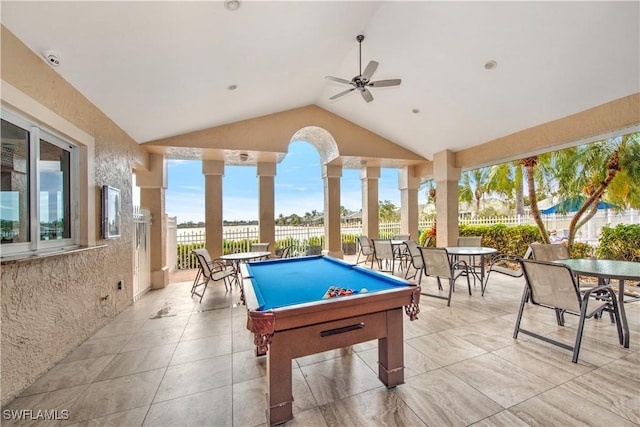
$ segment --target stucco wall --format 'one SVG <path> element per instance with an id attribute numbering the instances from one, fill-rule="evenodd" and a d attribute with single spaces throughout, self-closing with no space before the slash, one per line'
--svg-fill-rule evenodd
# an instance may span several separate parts
<path id="1" fill-rule="evenodd" d="M 124 132 L 6 29 L 2 26 L 1 41 L 1 78 L 16 88 L 95 138 L 95 187 L 89 190 L 95 192 L 95 229 L 96 243 L 107 247 L 26 261 L 3 263 L 1 269 L 2 290 L 1 297 L 1 398 L 3 404 L 13 398 L 114 316 L 132 303 L 133 239 L 131 173 L 133 164 L 145 165 L 148 161 L 146 153 Z M 121 189 L 122 194 L 122 238 L 107 241 L 100 238 L 100 188 L 104 184 Z M 120 280 L 125 281 L 125 289 L 118 292 L 116 283 Z M 106 302 L 100 299 L 109 294 Z"/>

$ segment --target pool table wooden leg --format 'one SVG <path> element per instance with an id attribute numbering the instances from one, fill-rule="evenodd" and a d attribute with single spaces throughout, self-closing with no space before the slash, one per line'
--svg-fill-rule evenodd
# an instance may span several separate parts
<path id="1" fill-rule="evenodd" d="M 293 398 L 292 391 L 292 363 L 291 354 L 288 346 L 279 339 L 280 337 L 276 334 L 273 339 L 268 351 L 267 370 L 267 380 L 268 384 L 267 401 L 268 406 L 267 411 L 267 422 L 270 426 L 283 423 L 293 418 L 292 409 Z"/>
<path id="2" fill-rule="evenodd" d="M 403 344 L 403 310 L 401 308 L 386 311 L 387 317 L 387 332 L 385 337 L 378 340 L 379 379 L 389 388 L 399 385 L 404 383 L 404 367 Z"/>

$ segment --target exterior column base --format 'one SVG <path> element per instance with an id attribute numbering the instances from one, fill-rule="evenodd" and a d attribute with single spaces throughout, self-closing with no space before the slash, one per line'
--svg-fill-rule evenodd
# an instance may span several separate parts
<path id="1" fill-rule="evenodd" d="M 344 259 L 344 254 L 341 250 L 339 251 L 335 251 L 323 250 L 322 253 L 322 255 L 327 255 L 336 258 L 340 259 Z"/>
<path id="2" fill-rule="evenodd" d="M 169 283 L 169 266 L 165 266 L 161 269 L 156 271 L 152 271 L 150 275 L 151 289 L 160 289 L 166 287 Z"/>

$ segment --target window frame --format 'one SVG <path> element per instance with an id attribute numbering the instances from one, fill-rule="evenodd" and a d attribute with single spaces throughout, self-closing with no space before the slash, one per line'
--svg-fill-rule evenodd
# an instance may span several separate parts
<path id="1" fill-rule="evenodd" d="M 44 126 L 17 113 L 2 107 L 1 111 L 2 119 L 24 130 L 29 133 L 28 153 L 29 159 L 29 198 L 28 202 L 29 220 L 29 241 L 17 243 L 7 243 L 1 245 L 3 256 L 8 255 L 36 253 L 77 246 L 79 241 L 78 213 L 79 209 L 79 150 L 76 144 Z M 41 240 L 41 216 L 42 212 L 40 200 L 40 156 L 41 140 L 68 152 L 70 156 L 69 169 L 69 231 L 71 237 L 52 240 Z"/>

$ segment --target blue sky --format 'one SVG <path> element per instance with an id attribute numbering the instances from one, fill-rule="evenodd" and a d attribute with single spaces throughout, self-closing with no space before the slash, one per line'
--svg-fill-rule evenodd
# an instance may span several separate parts
<path id="1" fill-rule="evenodd" d="M 275 216 L 297 214 L 302 215 L 315 209 L 320 212 L 324 210 L 323 184 L 319 154 L 311 144 L 304 142 L 294 142 L 289 145 L 289 152 L 277 168 L 275 180 Z M 169 216 L 177 216 L 178 223 L 189 221 L 204 221 L 204 179 L 200 161 L 168 160 L 168 188 L 166 192 L 166 211 Z M 258 220 L 258 184 L 255 166 L 225 166 L 223 181 L 223 220 Z M 360 170 L 344 169 L 341 181 L 341 205 L 352 211 L 359 211 L 362 205 Z M 398 188 L 398 173 L 396 169 L 382 168 L 379 183 L 379 200 L 389 200 L 400 207 L 400 192 Z"/>

